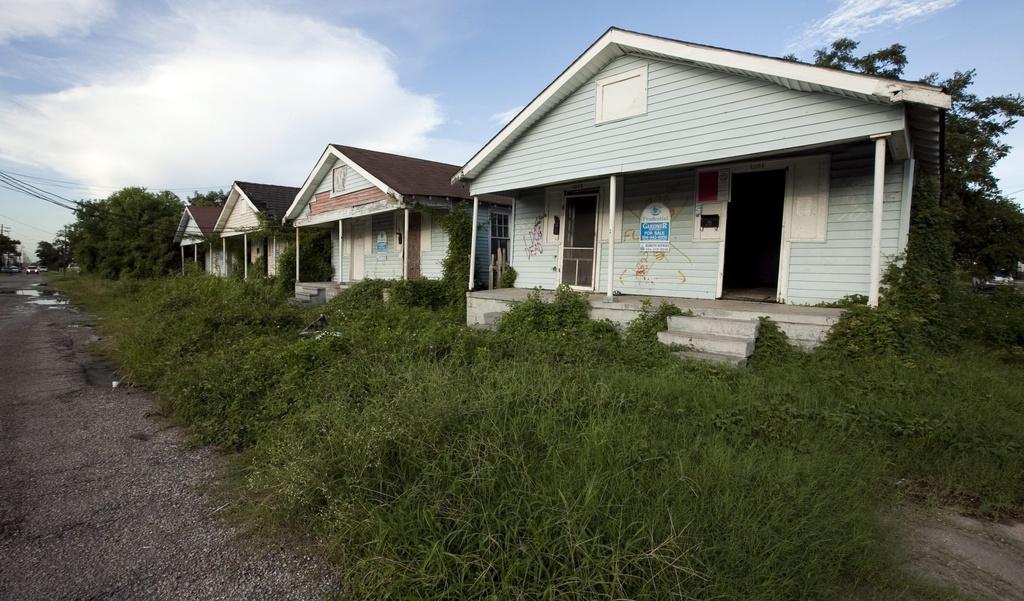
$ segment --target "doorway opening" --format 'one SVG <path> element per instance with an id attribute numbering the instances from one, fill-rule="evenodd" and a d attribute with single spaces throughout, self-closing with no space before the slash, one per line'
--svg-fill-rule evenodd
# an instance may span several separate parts
<path id="1" fill-rule="evenodd" d="M 726 232 L 722 298 L 766 302 L 777 302 L 781 248 L 783 211 L 787 173 L 785 169 L 734 174 L 732 178 L 732 191 L 728 209 Z"/>
<path id="2" fill-rule="evenodd" d="M 595 191 L 585 193 L 574 193 L 565 197 L 565 220 L 562 253 L 562 265 L 561 282 L 572 287 L 592 289 L 595 258 L 598 195 Z"/>

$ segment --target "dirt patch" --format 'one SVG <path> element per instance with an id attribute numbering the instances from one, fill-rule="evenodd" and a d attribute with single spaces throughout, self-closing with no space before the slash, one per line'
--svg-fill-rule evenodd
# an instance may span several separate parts
<path id="1" fill-rule="evenodd" d="M 949 509 L 906 508 L 894 517 L 901 525 L 907 548 L 908 570 L 938 584 L 947 586 L 978 599 L 1006 601 L 1024 601 L 1024 522 L 1017 521 L 997 522 L 965 516 Z"/>

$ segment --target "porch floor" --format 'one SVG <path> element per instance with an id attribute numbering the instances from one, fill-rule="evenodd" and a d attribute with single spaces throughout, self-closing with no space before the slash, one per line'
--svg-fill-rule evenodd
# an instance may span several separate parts
<path id="1" fill-rule="evenodd" d="M 622 327 L 641 313 L 646 300 L 655 308 L 662 303 L 669 303 L 678 307 L 685 313 L 712 318 L 754 320 L 761 316 L 783 324 L 800 324 L 816 328 L 829 328 L 837 322 L 844 310 L 840 309 L 735 300 L 721 300 L 638 295 L 620 295 L 614 297 L 614 302 L 607 302 L 605 294 L 594 293 L 588 294 L 592 319 L 606 319 Z M 492 290 L 475 291 L 467 293 L 467 325 L 473 326 L 492 327 L 500 316 L 509 309 L 514 302 L 526 300 L 534 290 L 509 288 Z M 542 299 L 551 300 L 556 293 L 551 290 L 538 290 Z"/>

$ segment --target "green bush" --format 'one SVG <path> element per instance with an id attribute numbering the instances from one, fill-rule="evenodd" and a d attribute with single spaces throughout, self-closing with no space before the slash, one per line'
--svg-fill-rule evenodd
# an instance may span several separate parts
<path id="1" fill-rule="evenodd" d="M 497 285 L 500 288 L 513 288 L 515 284 L 518 275 L 515 269 L 511 265 L 507 265 L 502 273 Z"/>

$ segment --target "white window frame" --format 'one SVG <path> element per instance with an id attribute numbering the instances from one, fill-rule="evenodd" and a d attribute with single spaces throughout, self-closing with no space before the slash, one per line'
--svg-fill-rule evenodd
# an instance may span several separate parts
<path id="1" fill-rule="evenodd" d="M 649 81 L 648 76 L 648 64 L 596 80 L 595 84 L 596 104 L 595 124 L 599 125 L 645 115 L 647 114 Z M 639 112 L 611 117 L 604 117 L 603 87 L 636 77 L 640 77 L 643 84 L 642 89 L 642 107 Z"/>
<path id="2" fill-rule="evenodd" d="M 331 169 L 331 197 L 345 193 L 343 192 L 347 177 L 348 165 L 339 165 Z M 342 170 L 341 185 L 341 189 L 336 188 L 337 180 L 336 174 L 338 170 Z"/>

